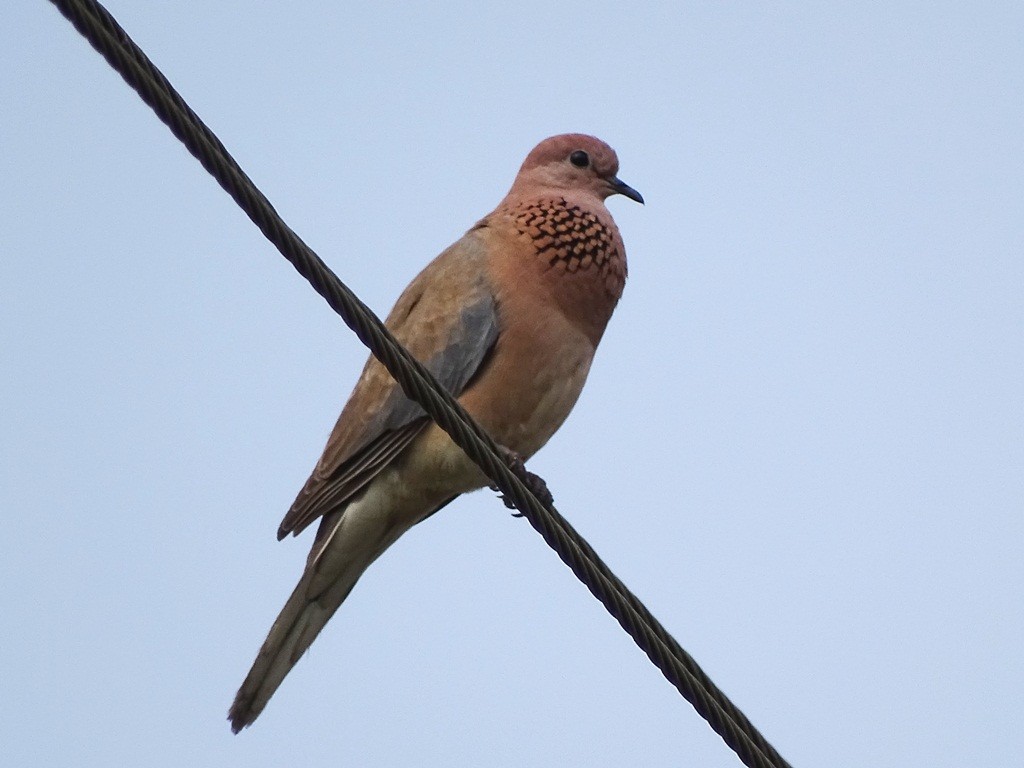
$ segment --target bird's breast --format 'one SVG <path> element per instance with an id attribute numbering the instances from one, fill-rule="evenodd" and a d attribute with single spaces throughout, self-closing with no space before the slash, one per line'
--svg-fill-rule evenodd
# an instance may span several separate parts
<path id="1" fill-rule="evenodd" d="M 624 248 L 617 228 L 603 204 L 596 198 L 588 203 L 559 196 L 552 196 L 519 203 L 505 212 L 521 253 L 514 264 L 504 266 L 518 271 L 520 280 L 527 280 L 532 274 L 540 278 L 536 289 L 547 295 L 569 319 L 577 324 L 597 344 L 623 291 L 627 270 Z"/>
<path id="2" fill-rule="evenodd" d="M 498 442 L 525 457 L 533 455 L 545 444 L 566 419 L 578 399 L 590 369 L 594 348 L 589 339 L 557 312 L 535 308 L 527 314 L 514 313 L 503 317 L 504 326 L 491 357 L 477 380 L 473 381 L 460 399 L 465 407 Z"/>
<path id="3" fill-rule="evenodd" d="M 526 457 L 538 451 L 564 421 L 577 401 L 588 374 L 593 355 L 623 288 L 626 275 L 625 253 L 617 228 L 599 199 L 575 200 L 559 194 L 503 204 L 475 230 L 487 245 L 489 278 L 499 317 L 499 336 L 487 362 L 460 398 L 467 409 L 498 442 Z"/>

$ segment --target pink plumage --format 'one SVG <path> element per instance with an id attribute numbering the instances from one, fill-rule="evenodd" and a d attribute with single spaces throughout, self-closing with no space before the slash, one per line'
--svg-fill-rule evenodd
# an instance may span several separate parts
<path id="1" fill-rule="evenodd" d="M 614 151 L 601 140 L 580 133 L 548 137 L 529 153 L 504 201 L 434 260 L 404 290 L 385 322 L 396 338 L 433 372 L 499 445 L 524 461 L 541 448 L 565 420 L 582 390 L 596 348 L 623 289 L 627 271 L 623 239 L 603 201 L 616 193 L 643 203 L 640 194 L 617 178 L 618 160 Z M 386 370 L 371 356 L 329 438 L 322 457 L 280 525 L 278 537 L 297 533 L 319 518 L 320 523 L 304 573 L 270 631 L 232 705 L 228 718 L 235 733 L 254 721 L 287 674 L 347 596 L 364 570 L 404 532 L 465 492 L 485 487 L 487 479 L 462 451 L 405 396 Z"/>

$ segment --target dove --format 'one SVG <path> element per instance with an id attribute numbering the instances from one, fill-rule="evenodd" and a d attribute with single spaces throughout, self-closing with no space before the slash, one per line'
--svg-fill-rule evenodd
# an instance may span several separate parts
<path id="1" fill-rule="evenodd" d="M 581 393 L 597 347 L 624 288 L 628 269 L 623 241 L 604 200 L 618 194 L 643 204 L 642 195 L 619 179 L 617 154 L 602 140 L 583 134 L 564 134 L 544 139 L 528 154 L 503 201 L 424 268 L 400 296 L 385 323 L 396 339 L 423 363 L 516 464 L 532 457 L 564 422 Z M 290 671 L 344 601 L 366 569 L 405 532 L 462 494 L 488 486 L 488 478 L 401 389 L 378 360 L 369 358 L 312 473 L 279 526 L 279 540 L 320 521 L 303 574 L 274 623 L 227 715 L 235 733 L 252 724 Z"/>

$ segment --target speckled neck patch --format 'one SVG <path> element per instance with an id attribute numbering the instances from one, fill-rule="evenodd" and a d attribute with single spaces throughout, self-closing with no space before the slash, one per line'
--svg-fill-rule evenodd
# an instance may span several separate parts
<path id="1" fill-rule="evenodd" d="M 532 239 L 539 255 L 548 261 L 549 267 L 556 267 L 562 264 L 566 272 L 571 273 L 597 266 L 603 273 L 610 262 L 622 260 L 612 232 L 604 226 L 596 215 L 577 206 L 568 204 L 564 198 L 529 203 L 513 210 L 512 215 L 517 230 Z"/>

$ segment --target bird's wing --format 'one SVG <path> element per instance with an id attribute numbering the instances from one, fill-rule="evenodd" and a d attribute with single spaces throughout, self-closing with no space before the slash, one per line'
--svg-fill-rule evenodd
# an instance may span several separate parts
<path id="1" fill-rule="evenodd" d="M 472 231 L 430 263 L 404 291 L 385 323 L 390 331 L 452 394 L 459 395 L 481 366 L 498 337 L 498 317 L 493 293 L 486 273 L 486 252 L 480 238 Z M 320 516 L 341 509 L 411 442 L 429 421 L 421 407 L 407 397 L 384 367 L 371 356 L 333 430 L 320 461 L 281 523 L 277 538 L 298 533 Z"/>

